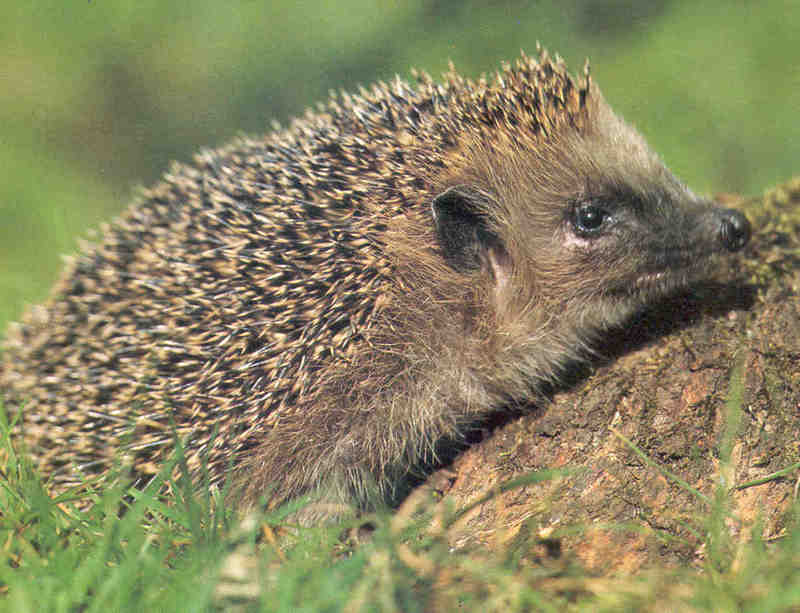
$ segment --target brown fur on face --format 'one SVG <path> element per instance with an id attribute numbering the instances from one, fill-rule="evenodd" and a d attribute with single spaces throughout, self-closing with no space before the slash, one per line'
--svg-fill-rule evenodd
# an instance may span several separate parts
<path id="1" fill-rule="evenodd" d="M 524 57 L 490 81 L 467 81 L 452 71 L 439 86 L 423 73 L 414 88 L 400 80 L 336 100 L 280 131 L 199 155 L 193 167 L 177 166 L 72 263 L 46 306 L 35 310 L 10 334 L 0 378 L 0 387 L 12 405 L 24 402 L 23 435 L 58 488 L 74 482 L 76 465 L 84 473 L 103 473 L 119 453 L 143 482 L 158 470 L 172 444 L 172 423 L 185 444 L 190 468 L 207 463 L 213 484 L 221 481 L 229 465 L 243 505 L 267 496 L 273 504 L 309 492 L 335 504 L 368 506 L 394 497 L 409 474 L 434 461 L 441 441 L 459 440 L 470 425 L 507 405 L 531 400 L 608 327 L 698 275 L 714 252 L 739 248 L 750 232 L 742 216 L 713 208 L 675 180 L 634 131 L 613 115 L 589 77 L 576 84 L 561 63 L 542 54 L 538 61 Z"/>

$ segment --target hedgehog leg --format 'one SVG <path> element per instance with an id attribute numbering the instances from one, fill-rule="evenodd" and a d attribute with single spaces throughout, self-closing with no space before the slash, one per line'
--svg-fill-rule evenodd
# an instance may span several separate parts
<path id="1" fill-rule="evenodd" d="M 301 496 L 308 496 L 312 505 L 298 516 L 306 523 L 351 516 L 359 511 L 381 508 L 400 501 L 408 491 L 408 479 L 412 475 L 419 477 L 425 472 L 419 467 L 435 465 L 437 444 L 444 440 L 459 440 L 464 420 L 474 420 L 475 416 L 452 410 L 442 411 L 441 386 L 407 388 L 403 394 L 376 393 L 372 396 L 328 394 L 323 398 L 318 396 L 313 406 L 303 407 L 289 415 L 284 415 L 240 467 L 238 477 L 245 506 L 264 500 L 272 507 Z"/>

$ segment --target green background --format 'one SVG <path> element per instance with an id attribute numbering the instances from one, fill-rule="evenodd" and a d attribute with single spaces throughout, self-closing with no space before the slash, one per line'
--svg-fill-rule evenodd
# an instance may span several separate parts
<path id="1" fill-rule="evenodd" d="M 800 171 L 800 3 L 795 0 L 737 1 L 687 1 L 577 0 L 514 2 L 353 1 L 309 2 L 102 0 L 5 0 L 0 6 L 0 221 L 0 325 L 19 316 L 25 304 L 43 300 L 61 265 L 59 254 L 73 252 L 79 240 L 125 206 L 137 186 L 154 183 L 172 159 L 187 161 L 198 148 L 219 145 L 240 132 L 265 133 L 273 120 L 283 121 L 326 97 L 329 89 L 348 89 L 399 74 L 407 77 L 412 65 L 440 75 L 451 58 L 460 72 L 474 77 L 516 57 L 521 49 L 534 53 L 537 40 L 566 59 L 573 72 L 580 72 L 585 56 L 591 58 L 593 74 L 613 108 L 638 127 L 675 172 L 698 191 L 755 193 Z"/>

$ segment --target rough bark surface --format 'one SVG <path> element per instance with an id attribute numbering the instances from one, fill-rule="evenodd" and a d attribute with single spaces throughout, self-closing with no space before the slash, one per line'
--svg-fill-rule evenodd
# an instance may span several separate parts
<path id="1" fill-rule="evenodd" d="M 456 506 L 465 506 L 508 480 L 531 471 L 557 467 L 578 470 L 561 478 L 499 494 L 462 518 L 452 536 L 455 545 L 499 542 L 531 552 L 542 551 L 542 543 L 598 572 L 631 572 L 648 566 L 699 561 L 704 554 L 700 541 L 709 505 L 636 455 L 611 429 L 623 434 L 661 468 L 670 471 L 712 500 L 724 486 L 733 520 L 726 525 L 734 539 L 749 538 L 759 521 L 764 538 L 779 537 L 787 526 L 789 509 L 797 496 L 798 471 L 761 485 L 735 490 L 735 486 L 757 479 L 798 462 L 800 456 L 800 182 L 799 177 L 755 200 L 732 202 L 749 216 L 756 231 L 750 246 L 721 273 L 720 279 L 656 307 L 613 335 L 602 348 L 605 358 L 552 396 L 551 402 L 497 427 L 493 433 L 458 457 L 447 474 L 451 477 L 443 491 Z"/>

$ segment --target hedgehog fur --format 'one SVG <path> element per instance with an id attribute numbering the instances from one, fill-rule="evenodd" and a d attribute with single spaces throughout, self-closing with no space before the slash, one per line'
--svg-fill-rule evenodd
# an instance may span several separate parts
<path id="1" fill-rule="evenodd" d="M 140 485 L 157 473 L 173 449 L 175 433 L 184 443 L 188 466 L 197 475 L 205 464 L 213 486 L 230 474 L 238 504 L 250 505 L 265 497 L 274 504 L 308 492 L 333 503 L 364 508 L 398 498 L 409 478 L 435 462 L 443 441 L 458 443 L 470 427 L 498 411 L 537 400 L 541 383 L 556 380 L 566 364 L 585 355 L 605 329 L 705 272 L 711 254 L 741 247 L 750 229 L 739 213 L 714 208 L 675 179 L 635 132 L 612 113 L 588 75 L 574 81 L 561 61 L 541 52 L 537 60 L 524 56 L 489 79 L 468 80 L 451 71 L 440 85 L 418 72 L 412 85 L 398 78 L 352 95 L 344 93 L 263 138 L 242 138 L 220 149 L 200 153 L 192 165 L 177 164 L 73 259 L 45 305 L 33 308 L 8 334 L 0 379 L 7 407 L 24 407 L 20 429 L 42 472 L 60 491 L 87 475 L 104 474 L 117 458 L 129 466 Z"/>

